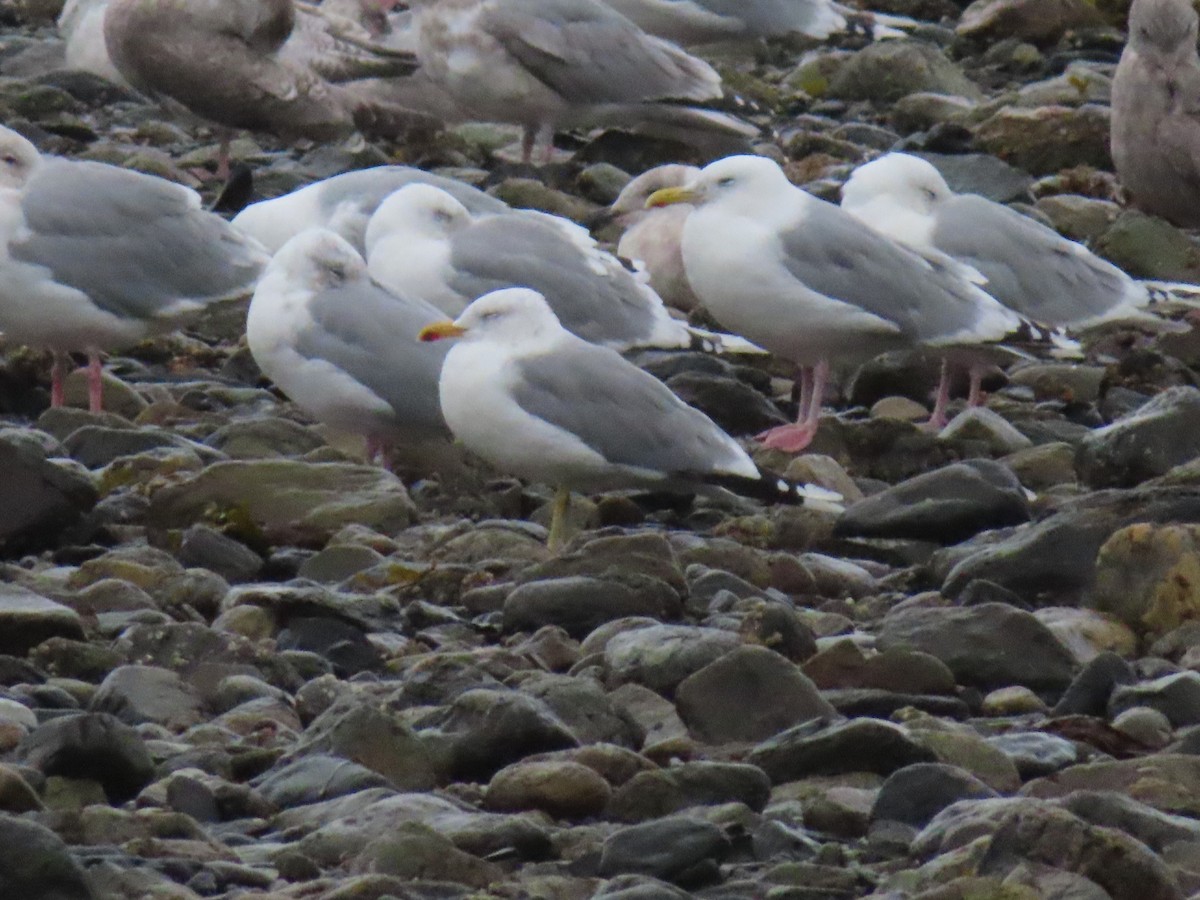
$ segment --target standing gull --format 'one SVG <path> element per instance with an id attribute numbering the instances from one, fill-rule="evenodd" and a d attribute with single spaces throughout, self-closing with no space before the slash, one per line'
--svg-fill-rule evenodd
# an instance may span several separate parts
<path id="1" fill-rule="evenodd" d="M 1019 319 L 976 286 L 879 235 L 836 206 L 819 199 L 792 185 L 778 164 L 764 157 L 736 156 L 710 163 L 688 187 L 663 189 L 649 198 L 651 207 L 685 201 L 696 205 L 684 226 L 683 253 L 688 278 L 698 297 L 722 326 L 799 365 L 801 377 L 800 415 L 796 424 L 778 427 L 759 436 L 766 445 L 794 453 L 806 448 L 816 433 L 830 360 L 864 361 L 887 350 L 922 345 L 949 348 L 998 339 L 1019 325 Z"/>
<path id="2" fill-rule="evenodd" d="M 89 405 L 96 412 L 102 404 L 100 351 L 131 344 L 156 331 L 169 330 L 211 302 L 248 295 L 268 257 L 257 241 L 239 234 L 217 215 L 205 211 L 196 192 L 163 179 L 104 164 L 41 156 L 32 144 L 12 130 L 0 126 L 0 331 L 13 341 L 53 349 L 52 404 L 63 403 L 63 367 L 66 352 L 83 351 L 89 355 Z"/>
<path id="3" fill-rule="evenodd" d="M 661 101 L 707 101 L 722 97 L 721 78 L 712 67 L 662 39 L 649 35 L 599 0 L 411 0 L 417 32 L 417 54 L 422 70 L 456 99 L 466 113 L 479 120 L 510 122 L 524 127 L 523 154 L 527 162 L 539 138 L 549 153 L 554 126 L 603 118 L 636 119 L 641 113 L 654 113 Z M 715 124 L 715 114 L 698 111 L 697 118 Z M 668 105 L 666 111 L 677 117 L 686 110 Z M 732 132 L 745 127 L 729 119 Z"/>
<path id="4" fill-rule="evenodd" d="M 291 41 L 298 14 L 291 0 L 111 0 L 104 18 L 105 43 L 114 66 L 131 84 L 149 95 L 170 97 L 201 118 L 226 128 L 263 131 L 289 139 L 336 140 L 358 130 L 374 135 L 393 136 L 433 125 L 429 117 L 383 103 L 358 92 L 353 84 L 334 83 L 310 55 Z M 227 132 L 222 141 L 221 167 L 227 166 Z"/>
<path id="5" fill-rule="evenodd" d="M 311 228 L 290 239 L 273 257 L 253 295 L 245 329 L 250 350 L 262 370 L 291 399 L 315 418 L 339 430 L 364 435 L 372 459 L 387 447 L 419 448 L 446 444 L 449 434 L 439 408 L 437 386 L 446 348 L 417 341 L 419 329 L 444 318 L 443 312 L 420 300 L 385 290 L 368 277 L 365 261 L 346 240 L 328 229 Z"/>
<path id="6" fill-rule="evenodd" d="M 541 293 L 565 328 L 583 339 L 620 349 L 638 346 L 690 347 L 697 339 L 684 323 L 672 318 L 659 297 L 610 254 L 600 249 L 584 229 L 567 220 L 537 212 L 512 211 L 475 217 L 453 197 L 432 185 L 413 184 L 396 191 L 380 205 L 367 228 L 367 260 L 371 273 L 381 284 L 419 296 L 452 316 L 460 314 L 472 300 L 490 291 L 510 287 L 529 287 Z"/>
<path id="7" fill-rule="evenodd" d="M 1198 16 L 1189 0 L 1134 0 L 1129 13 L 1128 37 L 1112 86 L 1111 150 L 1118 177 L 1136 206 L 1182 227 L 1200 227 L 1200 58 L 1197 53 Z"/>
<path id="8" fill-rule="evenodd" d="M 650 285 L 667 305 L 689 313 L 700 305 L 688 281 L 684 268 L 681 248 L 683 227 L 691 208 L 687 203 L 647 209 L 646 202 L 655 191 L 669 187 L 681 187 L 697 177 L 701 170 L 692 166 L 672 164 L 655 167 L 629 182 L 603 216 L 605 221 L 615 221 L 623 230 L 617 249 L 618 256 L 645 267 Z"/>
<path id="9" fill-rule="evenodd" d="M 637 487 L 691 491 L 714 485 L 737 486 L 774 499 L 830 504 L 841 498 L 823 489 L 802 489 L 760 473 L 745 451 L 704 414 L 682 402 L 661 382 L 607 348 L 588 343 L 563 328 L 543 298 L 536 291 L 518 288 L 490 292 L 475 301 L 453 322 L 434 323 L 421 332 L 422 341 L 461 337 L 446 357 L 440 381 L 440 405 L 450 429 L 465 447 L 504 472 L 558 487 L 549 539 L 552 551 L 561 547 L 570 490 L 597 491 Z"/>
<path id="10" fill-rule="evenodd" d="M 389 195 L 407 184 L 422 183 L 433 185 L 449 193 L 473 213 L 500 212 L 508 210 L 507 204 L 467 184 L 408 166 L 381 166 L 345 173 L 305 186 L 285 195 L 248 206 L 233 219 L 233 226 L 257 239 L 272 252 L 279 249 L 286 241 L 307 228 L 324 227 L 335 231 L 352 244 L 358 252 L 365 253 L 365 235 L 368 222 L 378 206 Z"/>

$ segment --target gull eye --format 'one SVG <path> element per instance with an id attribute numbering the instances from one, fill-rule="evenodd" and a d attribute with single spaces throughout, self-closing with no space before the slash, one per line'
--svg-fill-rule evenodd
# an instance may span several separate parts
<path id="1" fill-rule="evenodd" d="M 937 193 L 933 189 L 929 188 L 924 188 L 923 191 L 927 200 L 933 201 L 937 199 Z"/>
<path id="2" fill-rule="evenodd" d="M 732 176 L 727 176 L 722 178 L 717 181 L 717 187 L 729 187 L 735 183 L 735 178 Z"/>
<path id="3" fill-rule="evenodd" d="M 6 166 L 15 166 L 19 164 L 19 160 L 17 156 L 13 154 L 6 154 L 0 159 Z"/>

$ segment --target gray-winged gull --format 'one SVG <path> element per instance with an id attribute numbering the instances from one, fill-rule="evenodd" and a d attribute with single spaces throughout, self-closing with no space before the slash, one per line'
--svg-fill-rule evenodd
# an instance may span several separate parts
<path id="1" fill-rule="evenodd" d="M 1128 39 L 1114 77 L 1111 102 L 1111 151 L 1118 176 L 1135 206 L 1184 227 L 1200 226 L 1200 57 L 1197 53 L 1198 15 L 1188 0 L 1134 0 L 1129 13 Z"/>
<path id="2" fill-rule="evenodd" d="M 303 187 L 282 196 L 250 205 L 233 219 L 233 226 L 257 239 L 272 252 L 278 249 L 288 240 L 305 229 L 318 226 L 331 229 L 350 242 L 358 252 L 365 253 L 365 235 L 368 222 L 378 206 L 386 197 L 403 186 L 414 183 L 431 184 L 451 194 L 473 213 L 500 212 L 508 210 L 507 204 L 465 183 L 408 166 L 381 166 L 341 174 Z"/>
<path id="3" fill-rule="evenodd" d="M 204 210 L 196 192 L 167 180 L 100 163 L 42 156 L 27 139 L 0 126 L 0 331 L 15 342 L 53 349 L 52 404 L 61 405 L 64 353 L 80 350 L 89 354 L 89 401 L 93 411 L 101 408 L 100 351 L 131 344 L 156 331 L 169 330 L 211 302 L 249 294 L 269 256 L 259 243 L 237 232 L 218 216 Z"/>
<path id="4" fill-rule="evenodd" d="M 475 217 L 452 196 L 429 184 L 413 184 L 400 189 L 381 203 L 367 228 L 367 262 L 372 275 L 383 285 L 411 292 L 453 316 L 462 312 L 470 302 L 487 292 L 509 287 L 527 287 L 541 292 L 565 328 L 586 340 L 621 349 L 638 346 L 689 347 L 697 340 L 684 322 L 672 318 L 659 297 L 610 254 L 600 249 L 585 229 L 565 219 L 530 211 L 512 211 Z"/>
<path id="5" fill-rule="evenodd" d="M 629 182 L 605 213 L 605 218 L 618 224 L 623 230 L 617 248 L 618 256 L 644 266 L 651 286 L 669 306 L 688 313 L 700 305 L 687 279 L 683 264 L 681 244 L 683 227 L 691 208 L 687 203 L 647 209 L 646 202 L 655 191 L 669 187 L 680 187 L 694 179 L 701 171 L 693 166 L 670 164 L 650 169 Z"/>
<path id="6" fill-rule="evenodd" d="M 434 323 L 420 332 L 423 341 L 460 337 L 445 359 L 440 380 L 440 402 L 447 424 L 464 446 L 499 469 L 517 476 L 552 484 L 558 488 L 550 534 L 550 549 L 561 547 L 569 490 L 597 491 L 636 487 L 693 491 L 709 484 L 743 485 L 769 497 L 825 504 L 836 503 L 839 496 L 819 488 L 801 488 L 761 474 L 744 450 L 704 414 L 684 403 L 662 383 L 609 349 L 582 340 L 563 328 L 544 299 L 534 290 L 514 288 L 491 292 L 474 301 L 454 322 Z"/>
<path id="7" fill-rule="evenodd" d="M 107 50 L 118 71 L 134 86 L 152 96 L 167 96 L 203 119 L 227 128 L 268 132 L 289 139 L 337 140 L 356 131 L 388 137 L 434 127 L 434 119 L 384 102 L 356 90 L 355 84 L 341 84 L 328 80 L 305 52 L 289 48 L 298 13 L 290 0 L 111 0 L 103 21 Z"/>
<path id="8" fill-rule="evenodd" d="M 248 312 L 246 334 L 250 350 L 264 373 L 294 402 L 318 420 L 340 430 L 365 436 L 372 459 L 387 447 L 445 444 L 450 437 L 439 407 L 437 386 L 446 347 L 417 341 L 420 328 L 445 318 L 442 312 L 417 298 L 387 291 L 369 278 L 364 260 L 347 241 L 329 229 L 311 228 L 290 239 L 272 258 L 256 289 Z"/>
<path id="9" fill-rule="evenodd" d="M 721 78 L 710 65 L 662 39 L 649 35 L 599 0 L 411 0 L 417 32 L 417 53 L 422 71 L 454 97 L 469 116 L 479 120 L 510 122 L 524 127 L 523 153 L 527 161 L 540 138 L 549 152 L 554 127 L 602 118 L 628 121 L 661 105 L 676 118 L 686 110 L 657 101 L 707 101 L 722 97 Z M 700 110 L 697 121 L 713 127 L 723 117 L 731 132 L 746 131 L 743 123 Z"/>
<path id="10" fill-rule="evenodd" d="M 1019 319 L 978 287 L 881 236 L 844 211 L 793 186 L 777 163 L 763 157 L 735 156 L 712 163 L 688 187 L 663 189 L 649 198 L 650 206 L 684 202 L 696 204 L 683 229 L 683 253 L 688 279 L 700 300 L 721 325 L 800 366 L 801 398 L 799 421 L 759 435 L 766 445 L 794 453 L 805 448 L 815 435 L 830 359 L 861 362 L 887 350 L 921 345 L 948 348 L 999 339 L 1020 325 Z"/>

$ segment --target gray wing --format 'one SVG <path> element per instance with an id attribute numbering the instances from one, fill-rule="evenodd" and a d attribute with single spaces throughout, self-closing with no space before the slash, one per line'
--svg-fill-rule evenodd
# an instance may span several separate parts
<path id="1" fill-rule="evenodd" d="M 321 292 L 311 299 L 307 307 L 315 325 L 296 335 L 295 350 L 308 359 L 322 359 L 345 371 L 391 405 L 404 425 L 448 433 L 439 405 L 438 382 L 447 350 L 446 342 L 422 343 L 417 338 L 420 329 L 431 322 L 445 320 L 445 315 L 430 305 L 415 299 L 396 296 L 368 279 Z"/>
<path id="2" fill-rule="evenodd" d="M 824 25 L 831 14 L 837 15 L 830 0 L 692 0 L 699 6 L 717 15 L 742 20 L 747 36 L 760 37 L 778 36 L 792 33 L 805 33 L 814 27 Z"/>
<path id="3" fill-rule="evenodd" d="M 98 306 L 120 317 L 148 319 L 176 314 L 187 307 L 244 294 L 253 287 L 267 258 L 257 243 L 239 234 L 223 219 L 200 208 L 197 196 L 186 188 L 158 178 L 94 162 L 47 159 L 23 192 L 21 206 L 25 228 L 9 242 L 9 253 L 16 260 L 44 267 L 56 281 L 82 291 Z"/>
<path id="4" fill-rule="evenodd" d="M 585 253 L 556 227 L 519 211 L 497 216 L 487 216 L 451 236 L 451 273 L 447 281 L 456 292 L 473 299 L 491 291 L 508 287 L 528 287 L 542 294 L 566 329 L 590 342 L 627 346 L 649 339 L 657 320 L 651 301 L 632 276 L 615 261 L 604 276 L 591 268 Z"/>
<path id="5" fill-rule="evenodd" d="M 1089 253 L 1051 229 L 1011 209 L 976 195 L 960 195 L 939 206 L 932 238 L 936 248 L 977 269 L 988 279 L 984 288 L 1005 305 L 1036 321 L 1050 325 L 1068 325 L 1093 318 L 1126 301 L 1131 281 L 1119 269 Z"/>
<path id="6" fill-rule="evenodd" d="M 917 340 L 930 340 L 971 330 L 980 317 L 979 300 L 991 303 L 981 292 L 946 269 L 921 258 L 868 228 L 843 210 L 822 200 L 807 204 L 805 219 L 780 233 L 782 263 L 791 275 L 815 292 L 852 305 L 896 324 L 903 334 Z"/>
<path id="7" fill-rule="evenodd" d="M 492 36 L 529 73 L 573 104 L 625 103 L 668 99 L 706 100 L 721 96 L 720 78 L 711 67 L 671 44 L 644 33 L 630 21 L 601 3 L 581 0 L 500 0 L 486 4 L 478 19 L 478 26 Z"/>
<path id="8" fill-rule="evenodd" d="M 519 375 L 511 389 L 515 400 L 525 411 L 573 434 L 612 464 L 638 467 L 674 475 L 699 475 L 728 471 L 729 460 L 737 453 L 735 442 L 702 413 L 679 400 L 665 385 L 609 349 L 573 340 L 550 353 L 523 359 L 518 363 Z"/>
<path id="9" fill-rule="evenodd" d="M 322 183 L 320 201 L 323 208 L 331 210 L 346 202 L 355 202 L 368 217 L 388 195 L 404 186 L 413 183 L 430 184 L 451 194 L 474 215 L 509 211 L 507 204 L 466 183 L 409 166 L 380 166 L 346 173 L 332 177 Z"/>

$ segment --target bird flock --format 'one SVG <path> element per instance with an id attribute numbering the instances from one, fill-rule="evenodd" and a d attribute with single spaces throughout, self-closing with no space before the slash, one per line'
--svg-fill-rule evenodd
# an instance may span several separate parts
<path id="1" fill-rule="evenodd" d="M 817 39 L 855 26 L 882 40 L 915 23 L 854 11 L 828 0 L 329 0 L 70 0 L 61 19 L 69 63 L 130 86 L 212 126 L 221 138 L 220 175 L 228 172 L 228 139 L 239 129 L 330 142 L 357 133 L 404 142 L 465 119 L 519 125 L 524 161 L 550 160 L 559 129 L 614 123 L 687 138 L 714 160 L 704 167 L 665 165 L 636 176 L 593 224 L 620 228 L 615 254 L 578 223 L 548 213 L 517 209 L 464 182 L 402 165 L 348 172 L 245 208 L 230 221 L 206 209 L 190 188 L 111 165 L 43 155 L 21 134 L 0 126 L 0 329 L 6 342 L 51 350 L 51 403 L 60 405 L 69 353 L 87 355 L 90 408 L 103 407 L 102 354 L 179 327 L 212 303 L 251 296 L 245 338 L 263 373 L 316 420 L 363 437 L 372 460 L 423 447 L 435 459 L 455 442 L 499 471 L 558 488 L 549 542 L 561 547 L 569 492 L 639 487 L 692 491 L 734 490 L 772 500 L 836 507 L 838 495 L 762 472 L 739 442 L 621 354 L 638 347 L 772 355 L 796 367 L 798 420 L 756 436 L 764 447 L 797 454 L 814 441 L 833 374 L 894 350 L 926 350 L 944 361 L 929 426 L 945 425 L 952 368 L 971 371 L 970 403 L 982 402 L 978 374 L 1021 333 L 1068 335 L 1113 322 L 1171 328 L 1150 310 L 1155 293 L 1077 243 L 1007 206 L 953 191 L 929 160 L 887 152 L 851 173 L 838 206 L 792 185 L 757 128 L 710 104 L 726 94 L 717 70 L 684 47 L 799 33 Z M 1200 60 L 1196 52 L 1197 16 L 1187 0 L 1133 0 L 1128 41 L 1113 85 L 1112 154 L 1130 203 L 1185 227 L 1200 224 Z M 718 325 L 716 332 L 688 323 L 700 312 Z"/>

